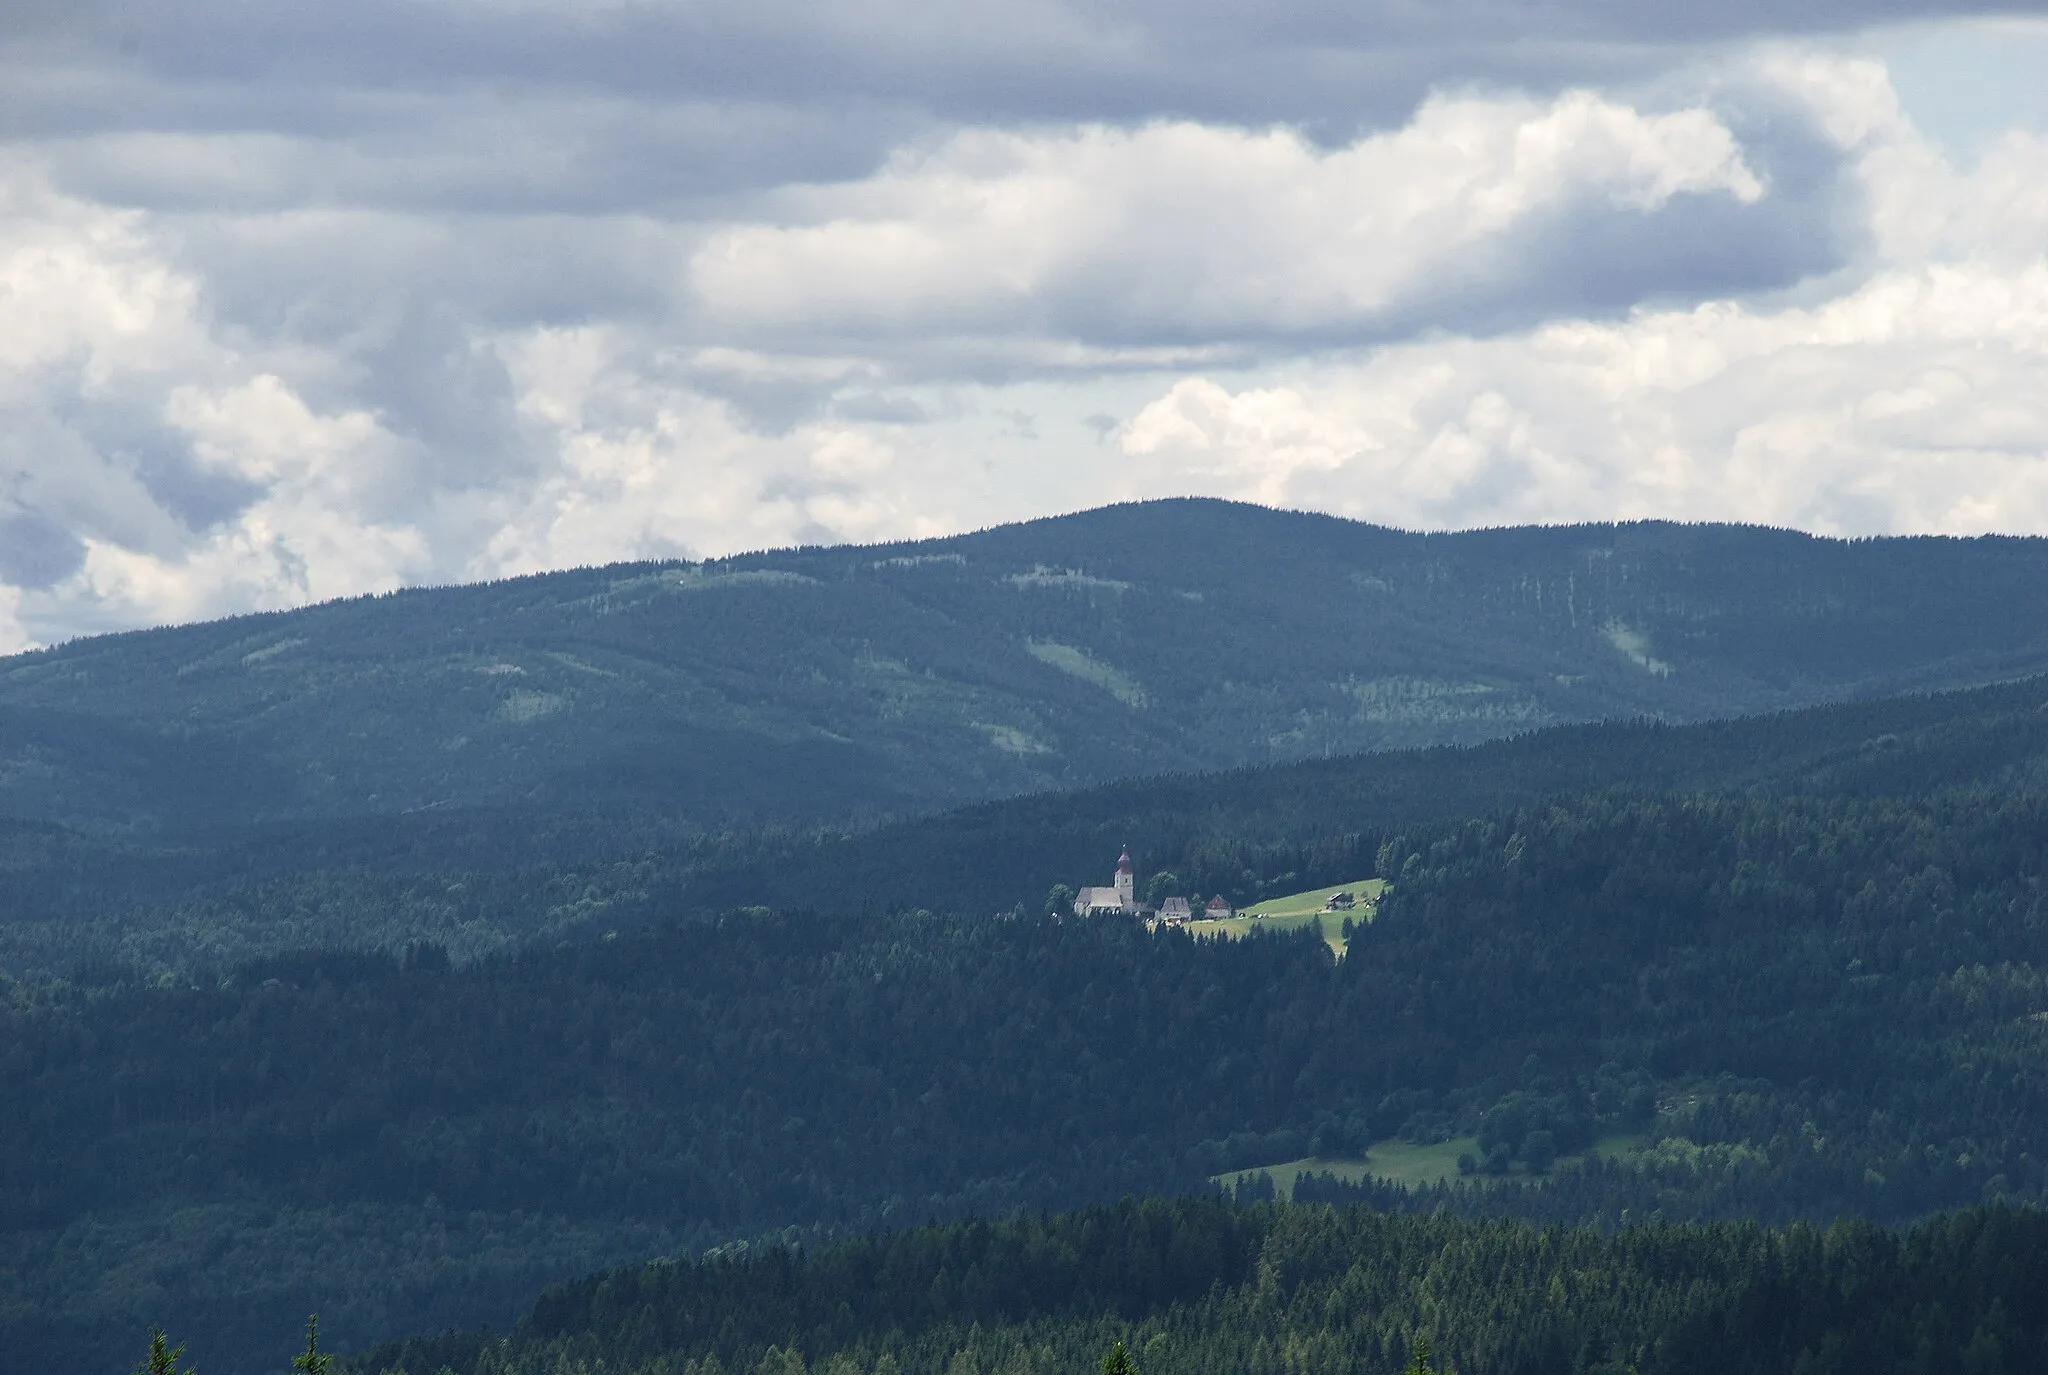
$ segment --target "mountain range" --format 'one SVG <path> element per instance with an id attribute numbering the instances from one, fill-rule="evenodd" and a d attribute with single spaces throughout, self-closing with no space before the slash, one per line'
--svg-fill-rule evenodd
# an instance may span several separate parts
<path id="1" fill-rule="evenodd" d="M 182 834 L 253 823 L 469 808 L 656 813 L 683 829 L 870 817 L 1123 778 L 1500 737 L 1565 722 L 1637 717 L 1683 721 L 2016 677 L 2048 668 L 2048 540 L 2013 538 L 1832 540 L 1765 528 L 1637 523 L 1422 534 L 1225 502 L 1180 499 L 1118 507 L 887 547 L 787 549 L 708 562 L 624 565 L 365 598 L 210 623 L 100 637 L 0 660 L 0 815 L 136 835 Z"/>

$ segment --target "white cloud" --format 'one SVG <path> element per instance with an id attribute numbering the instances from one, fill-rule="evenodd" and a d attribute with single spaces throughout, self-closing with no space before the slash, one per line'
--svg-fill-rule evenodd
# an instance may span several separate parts
<path id="1" fill-rule="evenodd" d="M 13 401 L 32 394 L 38 382 L 56 373 L 67 373 L 85 391 L 103 390 L 116 373 L 152 370 L 189 351 L 193 340 L 190 319 L 197 288 L 192 281 L 171 269 L 151 247 L 142 231 L 142 215 L 87 203 L 54 192 L 34 161 L 17 155 L 0 159 L 0 290 L 6 301 L 7 328 L 0 332 L 0 396 Z"/>
<path id="2" fill-rule="evenodd" d="M 1493 341 L 1394 347 L 1361 364 L 1320 368 L 1292 385 L 1230 388 L 1202 378 L 1183 380 L 1138 414 L 1120 434 L 1132 495 L 1191 489 L 1417 527 L 1653 517 L 1764 522 L 1830 533 L 2048 531 L 2048 266 L 2008 275 L 1939 269 L 1885 275 L 1823 308 L 1761 311 L 1724 303 L 1683 312 L 1645 312 L 1622 324 L 1569 324 Z"/>
<path id="3" fill-rule="evenodd" d="M 1545 102 L 1474 97 L 1430 99 L 1404 128 L 1324 151 L 1287 128 L 1259 132 L 1178 122 L 1038 134 L 964 131 L 929 153 L 902 154 L 873 179 L 787 195 L 790 224 L 738 224 L 712 236 L 690 261 L 690 281 L 716 323 L 738 331 L 764 326 L 831 336 L 871 332 L 1047 334 L 1126 341 L 1172 335 L 1207 338 L 1384 328 L 1396 318 L 1471 293 L 1513 295 L 1532 266 L 1526 236 L 1568 218 L 1659 211 L 1680 195 L 1722 195 L 1753 204 L 1764 192 L 1727 127 L 1705 108 L 1650 115 L 1583 91 Z"/>
<path id="4" fill-rule="evenodd" d="M 1771 64 L 1819 104 L 1852 159 L 1871 233 L 1871 262 L 1795 303 L 1720 301 L 1680 310 L 1639 309 L 1620 322 L 1570 321 L 1492 339 L 1400 344 L 1361 359 L 1309 367 L 1289 383 L 1228 386 L 1211 379 L 1184 378 L 1137 414 L 1120 433 L 1133 493 L 1188 488 L 1420 526 L 1659 516 L 1760 521 L 1834 533 L 2048 531 L 2048 193 L 2048 138 L 2012 133 L 1964 173 L 1926 146 L 1892 106 L 1880 70 L 1810 61 Z"/>
<path id="5" fill-rule="evenodd" d="M 16 157 L 0 167 L 0 307 L 8 324 L 0 337 L 0 518 L 17 541 L 25 530 L 54 528 L 75 543 L 69 567 L 39 586 L 9 589 L 4 626 L 128 624 L 272 606 L 395 584 L 426 567 L 415 541 L 361 517 L 385 482 L 391 440 L 368 414 L 317 415 L 288 385 L 216 338 L 204 315 L 201 283 L 173 265 L 145 215 L 91 205 L 57 193 L 34 163 Z M 224 519 L 196 521 L 181 509 L 181 486 L 210 484 L 237 492 Z"/>
<path id="6" fill-rule="evenodd" d="M 20 590 L 0 583 L 0 654 L 12 654 L 35 648 L 38 642 L 28 633 L 19 616 Z"/>
<path id="7" fill-rule="evenodd" d="M 528 421 L 543 430 L 556 461 L 541 482 L 495 499 L 495 532 L 465 570 L 472 576 L 494 576 L 622 558 L 719 553 L 808 539 L 867 539 L 942 534 L 958 527 L 963 484 L 926 437 L 900 426 L 811 422 L 768 436 L 741 424 L 729 404 L 659 377 L 660 363 L 635 352 L 630 338 L 609 330 L 540 330 L 501 342 Z M 775 361 L 721 349 L 685 360 L 690 369 L 737 371 L 754 375 L 778 370 Z M 856 369 L 827 361 L 798 360 L 786 366 L 803 382 L 840 381 Z"/>

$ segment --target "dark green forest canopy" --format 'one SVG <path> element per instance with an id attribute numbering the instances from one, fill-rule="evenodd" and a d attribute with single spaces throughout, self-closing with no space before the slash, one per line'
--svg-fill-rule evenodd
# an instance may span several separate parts
<path id="1" fill-rule="evenodd" d="M 1885 699 L 1674 727 L 1644 721 L 1558 727 L 1483 745 L 1381 753 L 1209 774 L 1128 780 L 1084 791 L 1010 799 L 861 830 L 749 839 L 720 851 L 704 845 L 687 868 L 664 875 L 663 894 L 671 903 L 716 908 L 751 903 L 857 911 L 915 902 L 957 911 L 1004 910 L 1061 882 L 1102 881 L 1104 857 L 1131 846 L 1149 869 L 1170 869 L 1200 893 L 1222 892 L 1238 903 L 1356 878 L 1371 871 L 1379 843 L 1398 828 L 1608 788 L 1859 798 L 1920 797 L 1960 788 L 2023 796 L 2048 792 L 2048 680 L 2030 679 L 1975 691 Z"/>
<path id="2" fill-rule="evenodd" d="M 1641 722 L 1558 727 L 1509 740 L 1115 783 L 1084 791 L 1023 797 L 870 827 L 679 834 L 670 819 L 648 812 L 554 813 L 479 811 L 254 827 L 176 843 L 83 834 L 46 823 L 0 823 L 0 970 L 69 972 L 83 961 L 113 969 L 184 970 L 324 944 L 395 950 L 425 939 L 463 959 L 528 942 L 554 943 L 656 920 L 759 904 L 845 915 L 915 905 L 966 913 L 1038 909 L 1051 885 L 1101 881 L 1119 846 L 1133 846 L 1147 872 L 1170 869 L 1199 894 L 1222 892 L 1236 902 L 1357 878 L 1370 870 L 1379 846 L 1398 827 L 1619 785 L 1780 795 L 1917 797 L 1956 787 L 2032 796 L 2048 776 L 2048 683 L 2032 679 L 1973 691 L 1886 699 L 1676 727 Z"/>
<path id="3" fill-rule="evenodd" d="M 812 1237 L 1205 1186 L 1221 1170 L 1359 1150 L 1391 1135 L 1422 1142 L 1475 1133 L 1507 1174 L 1418 1195 L 1368 1189 L 1378 1205 L 1613 1225 L 1633 1218 L 1911 1218 L 1984 1200 L 2048 1201 L 2041 1061 L 2048 1030 L 2047 800 L 1961 792 L 1924 800 L 1607 793 L 1398 829 L 1378 852 L 1394 886 L 1340 963 L 1312 936 L 1205 945 L 1124 923 L 895 914 L 833 919 L 775 912 L 660 925 L 607 940 L 453 966 L 435 953 L 279 957 L 198 986 L 10 984 L 0 1037 L 0 1209 L 13 1255 L 0 1346 L 72 1361 L 175 1288 L 200 1365 L 232 1375 L 317 1306 L 344 1347 L 395 1332 L 507 1319 L 519 1293 L 598 1262 L 795 1228 Z M 310 1268 L 270 1251 L 324 1218 L 365 1259 Z M 1649 1148 L 1617 1162 L 1560 1165 L 1547 1183 L 1525 1182 L 1546 1160 L 1623 1131 Z M 197 1257 L 180 1278 L 136 1289 L 137 1253 Z M 55 1275 L 94 1297 L 84 1307 L 33 1299 Z M 237 1218 L 239 1245 L 186 1242 L 216 1217 Z M 388 1272 L 372 1262 L 400 1236 L 428 1257 Z M 532 1231 L 562 1237 L 561 1250 L 501 1248 Z M 110 1227 L 133 1244 L 91 1262 Z M 491 1255 L 492 1284 L 459 1284 Z"/>
<path id="4" fill-rule="evenodd" d="M 910 545 L 782 550 L 701 564 L 626 565 L 340 602 L 289 612 L 92 639 L 0 661 L 0 814 L 154 836 L 240 823 L 481 807 L 563 812 L 648 808 L 697 828 L 911 812 L 1022 792 L 1391 747 L 1474 742 L 1561 722 L 1628 717 L 1703 719 L 1897 691 L 1976 684 L 2048 670 L 2048 540 L 1995 538 L 1838 541 L 1751 527 L 1642 523 L 1421 534 L 1209 500 L 1127 505 Z"/>
<path id="5" fill-rule="evenodd" d="M 2030 1372 L 2048 1360 L 2048 1217 L 1980 1210 L 1933 1220 L 1899 1235 L 1861 1224 L 1771 1231 L 1750 1224 L 1636 1228 L 1613 1234 L 1317 1208 L 1244 1208 L 1186 1200 L 1129 1204 L 1073 1216 L 935 1228 L 798 1255 L 785 1251 L 608 1273 L 548 1293 L 509 1339 L 450 1336 L 381 1348 L 353 1366 L 366 1375 L 550 1375 L 566 1369 L 602 1369 L 615 1375 L 700 1375 L 720 1371 L 1040 1375 L 1093 1370 L 1113 1341 L 1127 1344 L 1145 1375 L 1271 1375 L 1307 1369 L 1332 1375 L 1397 1375 L 1426 1346 L 1442 1368 L 1499 1375 L 1852 1375 Z"/>

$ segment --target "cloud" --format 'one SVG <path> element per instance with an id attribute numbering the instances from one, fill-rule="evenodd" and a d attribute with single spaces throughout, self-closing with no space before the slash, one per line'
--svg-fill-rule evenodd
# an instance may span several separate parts
<path id="1" fill-rule="evenodd" d="M 198 0 L 172 8 L 25 0 L 10 9 L 10 46 L 49 65 L 97 58 L 133 76 L 243 90 L 262 85 L 402 91 L 470 86 L 639 93 L 694 91 L 708 98 L 800 104 L 853 98 L 910 99 L 963 121 L 1028 114 L 1074 120 L 1173 108 L 1200 117 L 1245 113 L 1199 107 L 1200 100 L 1315 101 L 1318 111 L 1344 107 L 1329 87 L 1362 74 L 1408 72 L 1406 102 L 1442 81 L 1518 77 L 1617 60 L 1641 67 L 1642 49 L 1849 30 L 1902 20 L 2035 11 L 2025 0 L 1818 0 L 1795 7 L 1750 0 L 1704 7 L 1679 0 L 1564 0 L 1536 8 L 1513 0 L 1448 0 L 1424 6 L 1390 0 L 1290 0 L 1255 7 L 1203 0 L 996 0 L 970 8 L 881 0 L 671 0 L 632 4 L 585 0 L 465 0 L 424 6 L 402 0 L 363 0 L 350 6 L 246 6 Z"/>
<path id="2" fill-rule="evenodd" d="M 301 602 L 313 597 L 397 584 L 419 561 L 374 553 L 389 533 L 373 516 L 391 459 L 392 440 L 368 414 L 317 415 L 283 381 L 217 337 L 204 315 L 202 284 L 171 262 L 143 215 L 85 203 L 55 191 L 35 164 L 17 157 L 0 164 L 0 294 L 9 328 L 0 333 L 0 531 L 6 534 L 7 624 L 16 627 L 52 613 L 72 626 L 115 625 Z"/>
<path id="3" fill-rule="evenodd" d="M 1849 40 L 1707 47 L 1675 7 L 1552 7 L 1542 45 L 1515 50 L 1526 6 L 1174 11 L 1015 4 L 926 27 L 894 8 L 582 7 L 461 0 L 449 6 L 266 10 L 211 48 L 120 10 L 51 7 L 0 42 L 13 122 L 0 169 L 0 646 L 387 588 L 618 559 L 936 533 L 1139 495 L 1205 491 L 1423 525 L 1655 514 L 1763 519 L 1843 531 L 2048 528 L 2042 488 L 2048 153 L 2017 131 L 1963 160 L 1919 137 L 1880 64 L 1848 58 Z M 1727 7 L 1700 12 L 1725 35 L 1764 22 Z M 1351 91 L 1366 70 L 1400 72 L 1384 90 Z"/>
<path id="4" fill-rule="evenodd" d="M 1191 489 L 1420 528 L 1646 517 L 1756 521 L 1831 533 L 2048 531 L 2048 269 L 2037 266 L 2014 274 L 1946 268 L 1887 274 L 1818 310 L 1755 311 L 1731 304 L 1641 314 L 1625 323 L 1554 325 L 1524 337 L 1390 348 L 1363 365 L 1327 368 L 1294 385 L 1230 388 L 1202 377 L 1180 381 L 1126 424 L 1119 437 L 1132 495 Z"/>
<path id="5" fill-rule="evenodd" d="M 740 224 L 715 233 L 690 259 L 689 280 L 715 327 L 737 332 L 780 331 L 803 339 L 869 333 L 951 337 L 960 333 L 1047 334 L 1105 344 L 1230 339 L 1295 334 L 1386 334 L 1498 311 L 1501 301 L 1526 296 L 1551 264 L 1531 247 L 1536 235 L 1581 233 L 1597 217 L 1653 217 L 1681 197 L 1719 197 L 1754 206 L 1765 193 L 1726 126 L 1704 108 L 1649 115 L 1581 91 L 1544 104 L 1506 99 L 1433 98 L 1403 128 L 1326 152 L 1289 130 L 1252 131 L 1179 123 L 1030 135 L 981 130 L 959 134 L 931 153 L 901 156 L 875 178 L 789 196 L 790 224 Z M 1669 235 L 1674 258 L 1683 261 L 1684 234 Z"/>
<path id="6" fill-rule="evenodd" d="M 744 423 L 731 404 L 677 379 L 743 375 L 768 385 L 781 373 L 795 385 L 828 386 L 855 374 L 846 363 L 775 360 L 714 349 L 675 362 L 670 377 L 650 365 L 629 333 L 600 329 L 536 331 L 506 338 L 498 346 L 520 391 L 524 421 L 546 435 L 556 461 L 541 482 L 498 496 L 492 511 L 496 532 L 470 562 L 471 576 L 493 576 L 635 556 L 694 556 L 789 543 L 940 535 L 987 519 L 953 455 L 915 424 L 852 422 L 821 417 L 766 435 Z"/>
<path id="7" fill-rule="evenodd" d="M 635 0 L 469 0 L 260 5 L 199 0 L 169 6 L 16 0 L 0 40 L 0 88 L 9 92 L 8 129 L 58 152 L 66 189 L 149 208 L 350 206 L 506 213 L 665 213 L 712 198 L 868 174 L 894 149 L 966 126 L 1133 124 L 1161 118 L 1256 128 L 1286 123 L 1333 147 L 1402 122 L 1433 90 L 1469 86 L 1551 95 L 1570 86 L 1622 87 L 1689 59 L 1703 48 L 1783 34 L 1850 33 L 1882 21 L 2038 10 L 2029 0 L 1820 0 L 1805 4 L 1475 0 L 1223 4 L 1220 0 L 994 0 L 968 7 L 881 0 Z"/>
<path id="8" fill-rule="evenodd" d="M 1768 68 L 1822 104 L 1855 169 L 1871 252 L 1863 270 L 1797 303 L 1720 300 L 1681 310 L 1638 309 L 1623 321 L 1570 320 L 1503 337 L 1403 344 L 1317 368 L 1284 385 L 1229 386 L 1201 376 L 1181 379 L 1118 433 L 1132 493 L 1188 488 L 1423 527 L 1648 516 L 1760 521 L 1831 533 L 2048 531 L 2048 194 L 2048 137 L 2010 134 L 1966 174 L 1932 152 L 1899 115 L 1879 72 L 1865 65 L 1778 58 Z"/>
<path id="9" fill-rule="evenodd" d="M 0 654 L 12 654 L 38 647 L 38 641 L 33 638 L 19 617 L 20 590 L 0 582 Z"/>

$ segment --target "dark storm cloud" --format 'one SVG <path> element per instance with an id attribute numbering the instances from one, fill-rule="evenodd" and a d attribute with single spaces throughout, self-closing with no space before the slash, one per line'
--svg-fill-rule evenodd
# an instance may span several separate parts
<path id="1" fill-rule="evenodd" d="M 1537 90 L 1630 78 L 1687 47 L 1764 34 L 1825 32 L 1908 18 L 2035 11 L 2036 4 L 1931 0 L 1836 0 L 1799 6 L 1579 0 L 1538 5 L 1491 0 L 1263 6 L 1217 3 L 904 5 L 884 3 L 494 4 L 49 4 L 16 5 L 0 51 L 0 135 L 78 137 L 126 132 L 260 133 L 287 146 L 245 150 L 245 168 L 123 166 L 118 149 L 80 158 L 75 175 L 143 204 L 336 199 L 358 204 L 466 205 L 474 209 L 651 205 L 801 181 L 856 176 L 921 125 L 1181 118 L 1255 124 L 1285 121 L 1331 143 L 1399 121 L 1432 86 L 1477 83 Z"/>
<path id="2" fill-rule="evenodd" d="M 919 101 L 956 118 L 1035 113 L 1064 119 L 1110 115 L 1123 99 L 1105 83 L 1139 82 L 1141 109 L 1222 117 L 1230 111 L 1202 106 L 1215 93 L 1270 105 L 1330 96 L 1325 82 L 1405 66 L 1420 80 L 1532 72 L 1614 61 L 1603 49 L 1696 44 L 1770 33 L 1814 33 L 1910 19 L 2037 11 L 2017 0 L 1819 0 L 1795 6 L 1761 0 L 1705 5 L 1678 0 L 1467 0 L 1245 5 L 1214 0 L 1060 4 L 765 3 L 761 0 L 695 0 L 691 3 L 363 3 L 344 5 L 220 3 L 58 5 L 13 6 L 15 42 L 62 54 L 102 53 L 169 78 L 245 86 L 312 81 L 382 89 L 437 88 L 464 81 L 570 86 L 739 98 L 770 96 L 798 102 L 860 95 Z M 1270 80 L 1281 62 L 1297 67 L 1309 89 Z"/>

